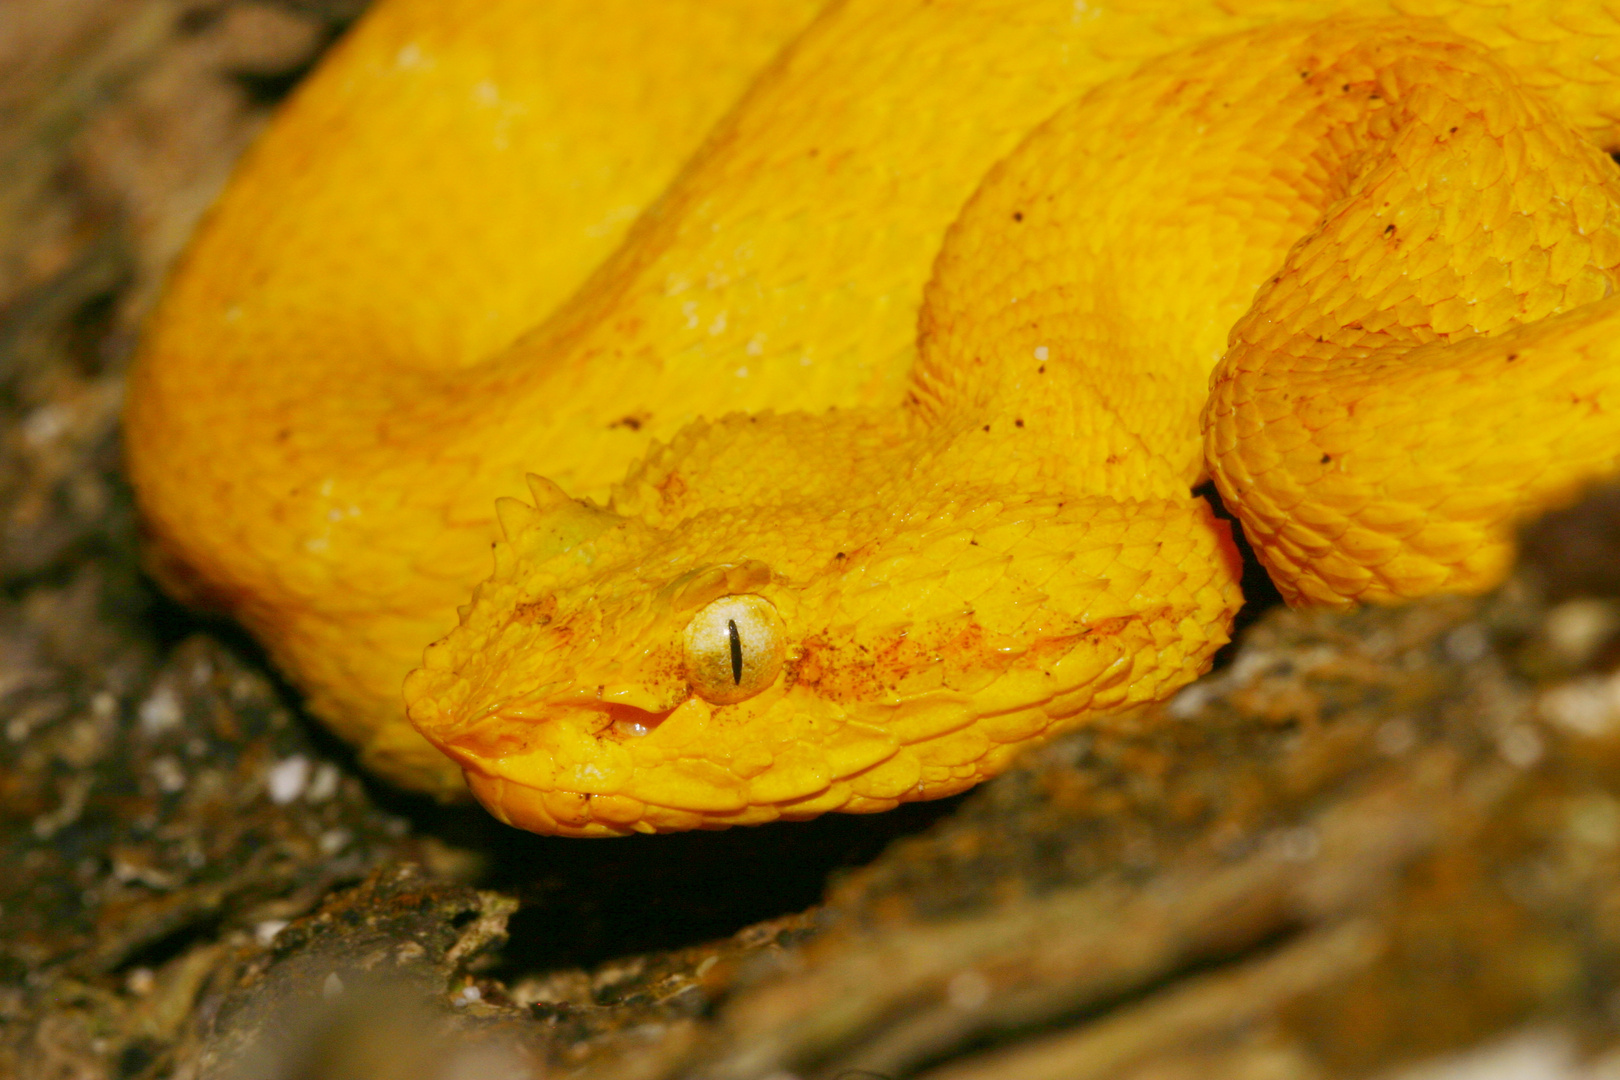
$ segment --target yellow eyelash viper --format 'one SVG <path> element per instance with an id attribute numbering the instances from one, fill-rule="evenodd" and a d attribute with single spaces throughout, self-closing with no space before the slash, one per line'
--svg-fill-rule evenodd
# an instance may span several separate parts
<path id="1" fill-rule="evenodd" d="M 173 277 L 131 376 L 126 448 L 157 571 L 173 590 L 239 618 L 369 765 L 399 783 L 449 794 L 462 782 L 501 819 L 534 831 L 597 836 L 869 811 L 961 790 L 1002 769 L 1022 746 L 1173 691 L 1206 668 L 1239 602 L 1231 537 L 1191 488 L 1211 476 L 1289 600 L 1336 604 L 1487 587 L 1504 572 L 1512 524 L 1620 465 L 1620 172 L 1604 151 L 1620 146 L 1620 23 L 1613 7 L 1588 0 L 472 0 L 384 0 L 303 86 L 250 154 Z"/>

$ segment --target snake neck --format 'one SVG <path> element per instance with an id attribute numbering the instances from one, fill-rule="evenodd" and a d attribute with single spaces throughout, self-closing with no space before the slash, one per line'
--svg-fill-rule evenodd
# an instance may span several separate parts
<path id="1" fill-rule="evenodd" d="M 1482 591 L 1500 582 L 1511 562 L 1513 531 L 1525 518 L 1570 500 L 1592 479 L 1620 468 L 1620 347 L 1614 334 L 1620 276 L 1620 168 L 1542 94 L 1486 50 L 1423 25 L 1374 26 L 1332 48 L 1317 34 L 1302 41 L 1292 98 L 1308 106 L 1316 132 L 1300 156 L 1302 190 L 1317 189 L 1318 218 L 1261 284 L 1248 311 L 1236 322 L 1203 413 L 1206 451 L 1214 478 L 1283 593 L 1291 602 L 1389 601 L 1441 591 Z"/>

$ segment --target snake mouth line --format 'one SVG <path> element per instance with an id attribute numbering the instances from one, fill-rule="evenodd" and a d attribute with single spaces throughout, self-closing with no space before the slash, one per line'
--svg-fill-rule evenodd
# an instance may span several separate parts
<path id="1" fill-rule="evenodd" d="M 610 703 L 602 706 L 602 710 L 609 718 L 610 722 L 607 729 L 617 736 L 628 738 L 644 738 L 657 729 L 675 710 L 671 709 L 655 712 L 623 704 Z"/>

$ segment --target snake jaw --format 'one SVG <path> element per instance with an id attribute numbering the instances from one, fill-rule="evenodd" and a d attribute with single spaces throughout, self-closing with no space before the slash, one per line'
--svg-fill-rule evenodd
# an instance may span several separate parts
<path id="1" fill-rule="evenodd" d="M 843 641 L 837 648 L 811 637 L 795 647 L 785 675 L 757 697 L 734 705 L 713 705 L 692 694 L 673 710 L 656 715 L 626 706 L 554 707 L 524 743 L 489 747 L 500 753 L 473 753 L 466 741 L 447 747 L 464 765 L 471 788 L 503 821 L 539 831 L 588 836 L 740 824 L 813 816 L 830 809 L 880 811 L 907 799 L 951 794 L 1001 770 L 1020 744 L 1097 706 L 1114 707 L 1154 696 L 1157 690 L 1121 643 L 1131 636 L 1100 632 L 1045 636 L 1021 646 L 986 641 L 979 649 L 973 626 L 896 626 L 884 638 Z M 933 662 L 919 665 L 938 678 L 894 679 L 883 664 L 905 665 L 926 654 Z"/>

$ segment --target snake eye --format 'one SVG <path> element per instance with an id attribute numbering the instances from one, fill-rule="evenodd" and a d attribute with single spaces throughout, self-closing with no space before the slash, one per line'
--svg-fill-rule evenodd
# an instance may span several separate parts
<path id="1" fill-rule="evenodd" d="M 754 696 L 772 684 L 781 670 L 785 652 L 785 627 L 773 604 L 759 595 L 742 594 L 723 597 L 698 610 L 683 632 L 687 678 L 693 690 L 706 701 L 718 705 L 732 704 Z"/>

